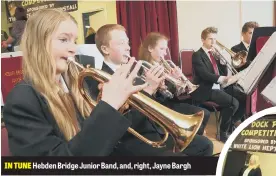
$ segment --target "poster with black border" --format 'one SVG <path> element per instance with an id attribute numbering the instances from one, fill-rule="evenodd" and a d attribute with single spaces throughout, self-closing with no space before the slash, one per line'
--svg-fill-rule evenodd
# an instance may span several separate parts
<path id="1" fill-rule="evenodd" d="M 10 23 L 14 22 L 16 20 L 14 14 L 15 16 L 15 11 L 17 7 L 22 7 L 25 9 L 26 9 L 27 14 L 27 18 L 35 12 L 41 9 L 52 8 L 60 9 L 67 12 L 70 12 L 78 10 L 78 2 L 77 0 L 63 1 L 56 1 L 50 0 L 52 1 L 46 0 L 26 0 L 20 1 L 10 0 L 5 2 L 6 3 L 7 21 Z"/>
<path id="2" fill-rule="evenodd" d="M 253 122 L 241 131 L 232 144 L 231 147 L 232 150 L 249 151 L 257 152 L 272 153 L 276 153 L 276 115 L 271 115 L 257 120 Z"/>

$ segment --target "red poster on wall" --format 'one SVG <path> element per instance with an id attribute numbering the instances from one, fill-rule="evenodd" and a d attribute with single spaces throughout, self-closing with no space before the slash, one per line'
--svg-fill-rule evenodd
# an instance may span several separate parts
<path id="1" fill-rule="evenodd" d="M 3 102 L 5 103 L 7 95 L 17 83 L 21 81 L 23 77 L 22 70 L 22 58 L 20 55 L 19 57 L 5 58 L 1 58 L 1 89 L 3 98 Z"/>

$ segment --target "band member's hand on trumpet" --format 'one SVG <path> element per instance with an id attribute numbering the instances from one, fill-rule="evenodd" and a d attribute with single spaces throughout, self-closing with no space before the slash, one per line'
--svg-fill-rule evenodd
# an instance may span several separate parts
<path id="1" fill-rule="evenodd" d="M 148 83 L 146 88 L 142 89 L 147 93 L 151 95 L 153 95 L 156 91 L 162 84 L 163 81 L 165 80 L 164 69 L 162 66 L 158 65 L 150 66 L 149 68 L 145 66 L 142 63 L 142 66 L 144 73 L 141 77 L 142 77 L 142 80 Z M 140 63 L 139 61 L 137 62 L 134 57 L 130 57 L 129 55 L 125 55 L 130 59 L 133 59 L 134 61 L 135 62 Z"/>
<path id="2" fill-rule="evenodd" d="M 161 85 L 163 81 L 164 83 L 165 77 L 164 73 L 163 75 L 164 69 L 163 67 L 158 65 L 154 65 L 154 66 L 150 68 L 150 69 L 145 72 L 145 81 L 148 82 L 148 86 L 144 89 L 144 91 L 151 95 L 155 93 L 158 88 L 158 87 L 162 86 Z"/>
<path id="3" fill-rule="evenodd" d="M 137 63 L 134 69 L 133 69 L 131 73 L 130 70 L 131 68 L 134 63 L 135 58 L 131 58 L 128 63 L 122 66 L 114 73 L 109 81 L 103 85 L 103 87 L 102 100 L 106 102 L 116 109 L 119 109 L 126 101 L 130 95 L 148 87 L 148 83 L 147 82 L 141 85 L 133 85 L 133 81 L 137 75 L 138 72 L 142 64 L 141 62 L 137 62 Z M 114 90 L 116 90 L 116 92 L 114 95 Z"/>
<path id="4" fill-rule="evenodd" d="M 129 59 L 128 63 L 124 64 L 118 69 L 116 71 L 111 77 L 109 81 L 103 84 L 104 83 L 102 83 L 98 85 L 98 89 L 103 91 L 102 92 L 100 98 L 103 102 L 104 101 L 110 105 L 115 109 L 117 110 L 124 105 L 129 96 L 144 89 L 144 88 L 148 87 L 148 83 L 146 82 L 142 84 L 138 85 L 133 85 L 133 82 L 136 77 L 139 70 L 142 64 L 142 62 L 137 62 L 137 63 L 132 71 L 131 72 L 131 67 L 132 67 L 135 61 L 134 57 Z M 76 62 L 75 62 L 73 57 L 68 57 L 68 62 L 72 62 L 78 66 L 78 67 L 83 68 L 81 65 Z"/>

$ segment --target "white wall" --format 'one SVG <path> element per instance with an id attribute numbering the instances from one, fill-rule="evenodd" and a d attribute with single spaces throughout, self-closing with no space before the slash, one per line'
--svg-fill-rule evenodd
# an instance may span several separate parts
<path id="1" fill-rule="evenodd" d="M 241 2 L 242 14 L 241 13 L 242 22 L 244 23 L 248 21 L 257 21 L 260 25 L 261 26 L 272 26 L 273 24 L 273 1 L 269 1 L 265 0 L 267 1 L 243 1 Z"/>
<path id="2" fill-rule="evenodd" d="M 239 43 L 241 38 L 240 32 L 244 22 L 253 20 L 258 22 L 262 26 L 273 26 L 273 1 L 268 1 L 224 1 L 177 1 L 178 30 L 179 34 L 179 45 L 180 49 L 192 49 L 196 50 L 200 48 L 202 44 L 200 35 L 203 29 L 210 26 L 214 26 L 218 28 L 218 40 L 227 47 L 230 48 L 235 45 Z"/>

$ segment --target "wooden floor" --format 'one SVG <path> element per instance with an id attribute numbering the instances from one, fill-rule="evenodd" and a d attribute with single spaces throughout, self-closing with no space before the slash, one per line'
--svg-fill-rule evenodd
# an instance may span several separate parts
<path id="1" fill-rule="evenodd" d="M 213 142 L 214 146 L 214 151 L 213 153 L 215 154 L 220 153 L 224 145 L 225 144 L 221 142 L 216 139 L 216 127 L 215 114 L 213 113 L 211 113 L 211 116 L 208 123 L 206 128 L 206 132 L 205 136 L 207 137 Z"/>

